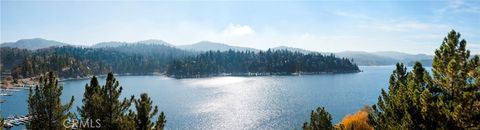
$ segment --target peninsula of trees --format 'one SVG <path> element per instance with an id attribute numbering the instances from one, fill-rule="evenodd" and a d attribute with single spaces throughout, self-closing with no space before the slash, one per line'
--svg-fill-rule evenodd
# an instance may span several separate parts
<path id="1" fill-rule="evenodd" d="M 279 75 L 302 74 L 335 73 L 340 73 L 359 72 L 358 66 L 349 59 L 343 58 L 338 58 L 334 55 L 324 55 L 317 53 L 304 54 L 299 52 L 293 52 L 285 50 L 275 50 L 261 51 L 257 53 L 249 51 L 236 51 L 231 50 L 223 52 L 215 51 L 210 51 L 191 57 L 183 58 L 178 60 L 174 60 L 170 65 L 167 71 L 167 75 L 172 77 L 179 78 L 199 77 L 223 75 L 245 75 L 249 76 L 254 75 Z"/>

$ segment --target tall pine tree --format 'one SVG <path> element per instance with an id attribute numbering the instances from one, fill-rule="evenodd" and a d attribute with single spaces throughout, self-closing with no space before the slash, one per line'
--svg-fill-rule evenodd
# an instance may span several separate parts
<path id="1" fill-rule="evenodd" d="M 152 101 L 149 96 L 145 93 L 142 93 L 140 97 L 140 99 L 135 100 L 135 107 L 137 112 L 136 115 L 135 119 L 136 127 L 137 130 L 149 130 L 153 128 L 154 126 L 154 125 L 151 120 L 151 119 L 158 111 L 158 110 L 157 106 L 153 107 L 152 106 Z"/>
<path id="2" fill-rule="evenodd" d="M 81 121 L 87 122 L 91 122 L 93 125 L 93 122 L 97 123 L 97 120 L 101 120 L 103 118 L 102 115 L 101 111 L 103 107 L 102 103 L 103 103 L 102 93 L 101 88 L 96 77 L 95 76 L 91 78 L 90 84 L 85 85 L 85 89 L 84 96 L 82 100 L 84 106 L 78 107 L 78 111 L 80 115 L 81 119 Z M 95 129 L 93 128 L 89 128 L 93 126 L 88 126 L 90 127 L 82 128 L 83 129 Z"/>
<path id="3" fill-rule="evenodd" d="M 102 104 L 101 110 L 99 114 L 101 118 L 102 129 L 106 129 L 110 130 L 115 129 L 117 130 L 122 129 L 132 129 L 133 120 L 131 114 L 127 113 L 131 104 L 133 97 L 133 95 L 131 99 L 124 98 L 123 102 L 119 99 L 122 91 L 122 87 L 120 86 L 118 82 L 115 78 L 111 72 L 107 76 L 106 83 L 101 89 L 101 106 Z"/>
<path id="4" fill-rule="evenodd" d="M 436 109 L 442 113 L 438 114 L 443 116 L 447 119 L 443 121 L 447 128 L 457 129 L 458 128 L 475 128 L 480 129 L 480 84 L 479 75 L 480 67 L 479 57 L 477 56 L 470 58 L 470 51 L 465 49 L 467 43 L 464 39 L 460 40 L 460 34 L 452 30 L 443 41 L 441 47 L 435 51 L 435 55 L 432 66 L 433 68 L 433 81 L 434 85 L 439 87 L 440 91 L 438 92 L 434 92 L 433 95 L 438 95 L 436 105 Z"/>
<path id="5" fill-rule="evenodd" d="M 377 129 L 480 129 L 480 66 L 480 58 L 477 56 L 470 58 L 470 53 L 466 48 L 466 40 L 460 40 L 460 34 L 452 30 L 444 40 L 440 48 L 435 51 L 435 55 L 432 66 L 433 78 L 422 66 L 418 61 L 411 72 L 406 73 L 406 69 L 402 64 L 398 64 L 396 69 L 391 76 L 388 94 L 383 88 L 377 104 L 373 106 L 374 112 L 369 115 L 371 124 Z"/>
<path id="6" fill-rule="evenodd" d="M 46 77 L 43 77 L 40 79 L 41 85 L 35 87 L 30 89 L 28 100 L 28 106 L 29 114 L 33 116 L 26 128 L 35 130 L 39 129 L 52 130 L 61 130 L 67 128 L 63 124 L 71 114 L 69 111 L 72 106 L 74 100 L 73 95 L 69 103 L 61 104 L 60 97 L 62 93 L 62 87 L 58 85 L 58 82 L 53 72 L 49 72 Z"/>

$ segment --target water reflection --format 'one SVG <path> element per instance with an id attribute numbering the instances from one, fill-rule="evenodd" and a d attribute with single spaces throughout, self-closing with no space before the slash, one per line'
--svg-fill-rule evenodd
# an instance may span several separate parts
<path id="1" fill-rule="evenodd" d="M 319 106 L 324 106 L 333 115 L 333 122 L 337 122 L 345 115 L 356 111 L 364 106 L 375 103 L 381 88 L 386 88 L 388 84 L 388 78 L 394 66 L 387 67 L 361 67 L 364 72 L 351 74 L 292 76 L 239 77 L 220 77 L 189 79 L 175 79 L 159 76 L 122 76 L 117 78 L 123 88 L 122 98 L 132 95 L 138 97 L 140 93 L 146 92 L 160 109 L 165 112 L 168 120 L 166 127 L 170 129 L 226 129 L 230 130 L 241 129 L 300 129 L 303 122 L 309 119 L 310 111 Z M 13 96 L 1 97 L 8 101 L 0 105 L 2 115 L 25 114 L 27 110 L 26 98 L 29 91 L 16 92 Z M 71 96 L 75 96 L 74 106 L 81 105 L 84 87 L 88 80 L 65 81 L 62 98 L 62 102 L 68 100 Z M 99 78 L 100 83 L 104 84 L 105 78 Z M 77 107 L 73 107 L 74 112 Z"/>
<path id="2" fill-rule="evenodd" d="M 268 87 L 276 86 L 274 81 L 269 78 L 258 78 L 236 77 L 216 77 L 214 78 L 210 78 L 190 80 L 183 80 L 190 87 L 206 89 L 209 89 L 209 99 L 198 102 L 194 104 L 194 110 L 191 111 L 199 115 L 207 115 L 205 119 L 205 128 L 210 129 L 253 129 L 264 120 L 268 120 L 274 113 L 264 108 L 267 106 L 276 106 L 269 102 L 269 98 L 275 97 L 274 92 L 268 92 L 273 90 Z"/>

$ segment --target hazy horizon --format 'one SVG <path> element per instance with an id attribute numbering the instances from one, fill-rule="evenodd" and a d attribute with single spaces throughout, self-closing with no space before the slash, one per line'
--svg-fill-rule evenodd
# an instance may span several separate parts
<path id="1" fill-rule="evenodd" d="M 329 1 L 303 2 L 150 2 L 143 1 L 103 2 L 71 2 L 33 1 L 1 1 L 1 42 L 14 42 L 20 39 L 41 38 L 63 42 L 75 45 L 92 45 L 99 42 L 118 41 L 133 42 L 151 39 L 157 39 L 176 45 L 182 45 L 191 44 L 202 41 L 208 41 L 229 44 L 227 45 L 265 49 L 280 46 L 286 46 L 322 52 L 363 51 L 367 52 L 390 51 L 395 51 L 413 54 L 433 54 L 449 31 L 453 29 L 462 34 L 462 38 L 467 40 L 467 47 L 474 54 L 480 54 L 480 1 L 471 1 L 457 0 L 453 1 L 390 1 L 386 2 L 370 1 L 366 2 L 344 1 L 339 2 Z"/>
<path id="2" fill-rule="evenodd" d="M 177 44 L 166 41 L 159 39 L 148 39 L 137 41 L 133 41 L 129 42 L 125 41 L 107 41 L 95 43 L 90 45 L 91 44 L 85 45 L 72 44 L 70 43 L 64 42 L 51 39 L 37 38 L 26 38 L 29 39 L 37 39 L 50 40 L 68 44 L 74 46 L 79 46 L 90 47 L 96 45 L 94 44 L 113 42 L 120 42 L 128 44 L 134 44 L 138 42 L 150 40 L 159 40 L 175 46 L 176 47 L 196 44 L 202 42 L 207 42 L 224 44 L 226 45 L 238 47 L 243 47 L 257 49 L 265 51 L 269 49 L 275 48 L 278 47 L 288 47 L 301 49 L 309 51 L 313 51 L 323 53 L 331 53 L 350 52 L 365 52 L 369 53 L 388 52 L 397 52 L 415 55 L 418 54 L 423 54 L 430 55 L 432 54 L 420 53 L 414 53 L 397 51 L 393 50 L 373 51 L 351 50 L 342 50 L 334 52 L 330 52 L 322 51 L 311 50 L 307 48 L 303 48 L 290 46 L 283 45 L 273 46 L 265 49 L 257 48 L 246 46 L 238 46 L 227 43 L 216 42 L 212 41 L 200 41 L 192 43 L 186 44 Z M 17 42 L 18 40 L 17 41 L 5 42 L 0 43 L 1 44 L 8 43 Z M 24 39 L 18 39 L 21 40 L 26 40 Z"/>

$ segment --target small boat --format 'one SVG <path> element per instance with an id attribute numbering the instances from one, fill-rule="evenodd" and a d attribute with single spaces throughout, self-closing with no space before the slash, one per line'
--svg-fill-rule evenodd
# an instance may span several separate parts
<path id="1" fill-rule="evenodd" d="M 7 89 L 3 91 L 8 91 L 12 92 L 17 91 L 22 91 L 19 89 Z M 20 87 L 15 87 L 18 88 Z"/>
<path id="2" fill-rule="evenodd" d="M 5 90 L 1 91 L 0 92 L 0 96 L 12 96 L 12 93 L 7 91 L 3 91 Z"/>
<path id="3" fill-rule="evenodd" d="M 6 128 L 10 128 L 14 126 L 10 123 L 4 123 L 4 127 Z"/>

